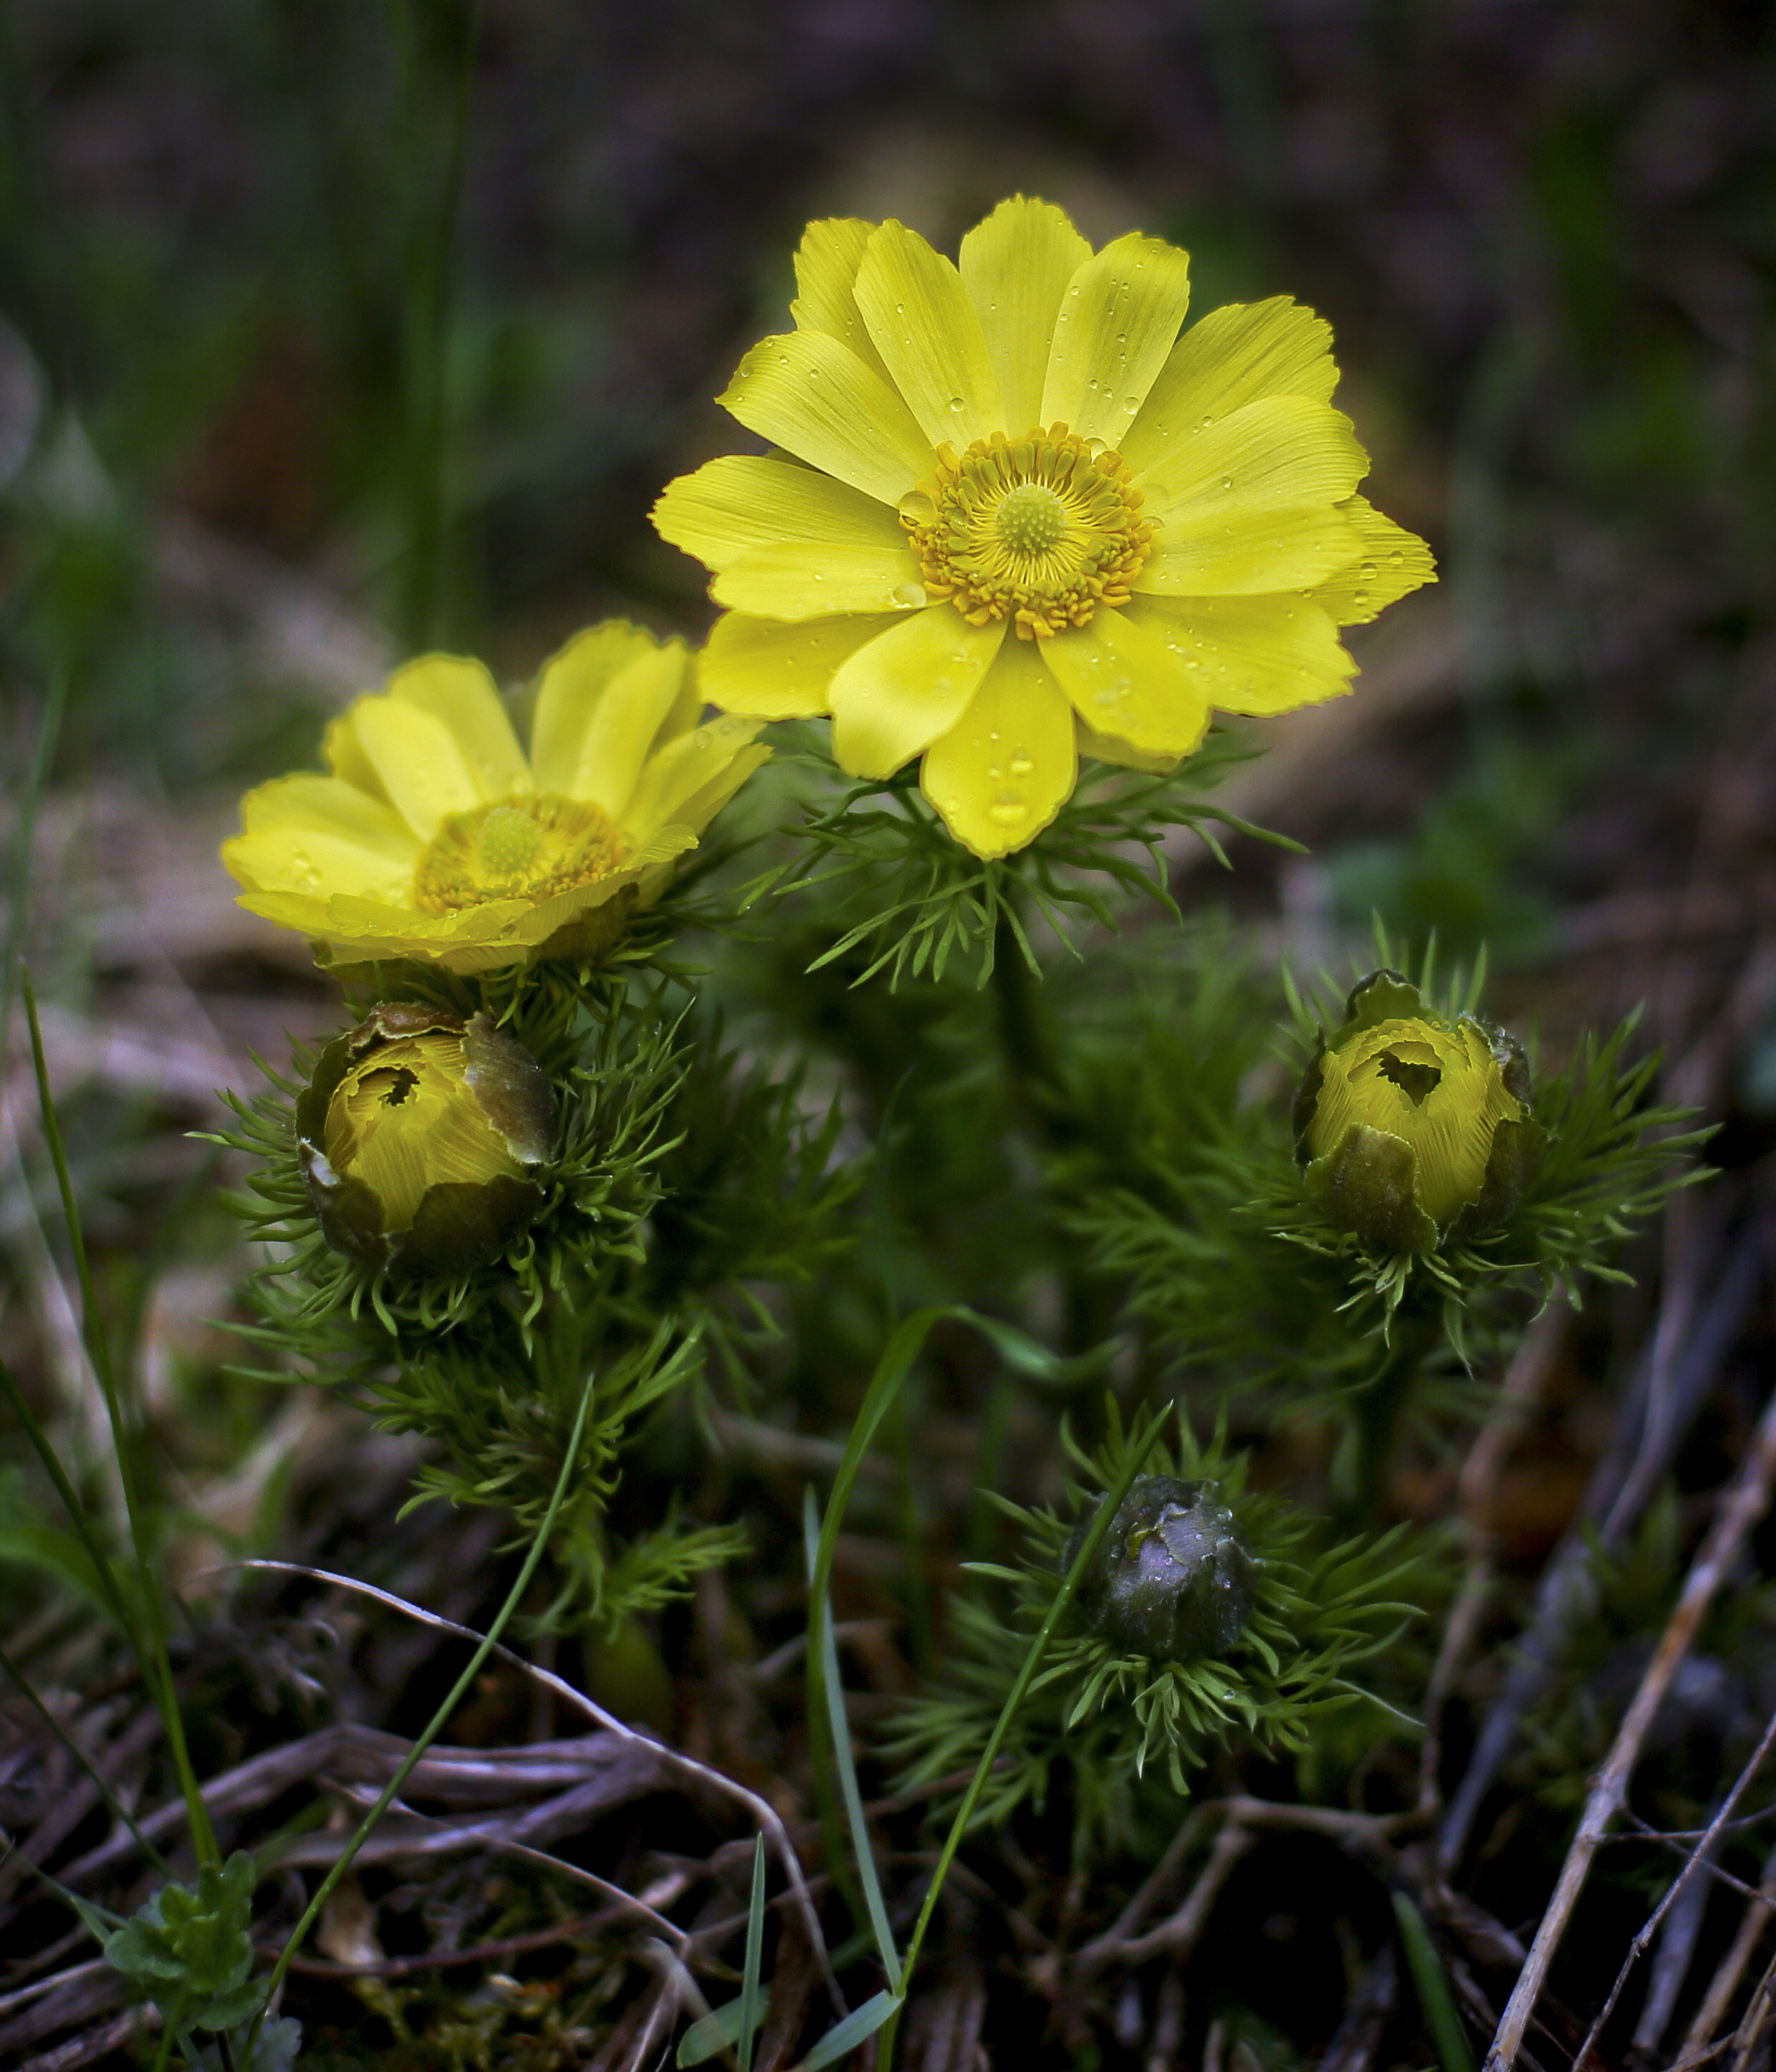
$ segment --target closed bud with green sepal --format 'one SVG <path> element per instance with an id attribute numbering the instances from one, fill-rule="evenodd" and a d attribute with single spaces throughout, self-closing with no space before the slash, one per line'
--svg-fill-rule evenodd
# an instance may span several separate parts
<path id="1" fill-rule="evenodd" d="M 462 1275 L 496 1259 L 535 1218 L 545 1199 L 538 1174 L 553 1149 L 557 1102 L 548 1078 L 528 1050 L 479 1012 L 466 1020 L 442 1010 L 406 1004 L 382 1004 L 323 1052 L 312 1081 L 297 1101 L 296 1121 L 302 1170 L 322 1232 L 335 1251 L 402 1277 Z"/>
<path id="2" fill-rule="evenodd" d="M 1322 1042 L 1297 1094 L 1293 1120 L 1297 1153 L 1310 1200 L 1327 1220 L 1379 1255 L 1423 1252 L 1500 1224 L 1515 1208 L 1546 1149 L 1547 1133 L 1531 1113 L 1527 1055 L 1515 1036 L 1469 1013 L 1447 1020 L 1428 1010 L 1417 989 L 1397 972 L 1383 968 L 1367 975 L 1349 993 L 1345 1023 Z"/>
<path id="3" fill-rule="evenodd" d="M 1080 1579 L 1077 1597 L 1092 1630 L 1120 1647 L 1160 1660 L 1182 1661 L 1224 1653 L 1237 1640 L 1251 1616 L 1256 1596 L 1256 1564 L 1215 1484 L 1160 1474 L 1136 1480 Z M 1101 1498 L 1082 1515 L 1067 1547 L 1068 1567 L 1083 1543 Z"/>

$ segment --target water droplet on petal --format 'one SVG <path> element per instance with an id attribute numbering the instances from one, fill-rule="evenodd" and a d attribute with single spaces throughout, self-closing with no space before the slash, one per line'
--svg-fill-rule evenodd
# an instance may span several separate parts
<path id="1" fill-rule="evenodd" d="M 1030 775 L 1034 768 L 1034 760 L 1026 751 L 1020 750 L 1013 755 L 1009 766 L 1010 775 L 1020 777 Z"/>
<path id="2" fill-rule="evenodd" d="M 960 413 L 964 407 L 964 399 L 958 396 L 951 397 L 948 407 L 952 413 Z"/>
<path id="3" fill-rule="evenodd" d="M 927 593 L 921 585 L 911 582 L 896 586 L 892 594 L 894 602 L 896 605 L 910 608 L 916 608 L 923 606 L 927 601 Z"/>

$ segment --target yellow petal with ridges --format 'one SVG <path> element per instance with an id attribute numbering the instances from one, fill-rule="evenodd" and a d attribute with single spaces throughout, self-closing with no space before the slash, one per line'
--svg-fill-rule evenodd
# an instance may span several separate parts
<path id="1" fill-rule="evenodd" d="M 1177 768 L 1182 758 L 1176 755 L 1149 754 L 1114 737 L 1097 733 L 1075 712 L 1074 717 L 1078 752 L 1081 757 L 1087 757 L 1118 767 L 1133 768 L 1148 774 L 1168 775 Z"/>
<path id="2" fill-rule="evenodd" d="M 533 789 L 532 775 L 508 713 L 489 672 L 479 660 L 432 653 L 402 666 L 388 679 L 388 696 L 427 713 L 449 730 L 485 798 L 500 798 Z"/>
<path id="3" fill-rule="evenodd" d="M 932 446 L 898 393 L 836 339 L 812 330 L 766 339 L 746 354 L 731 384 L 718 400 L 742 424 L 812 465 L 888 504 L 895 504 L 935 463 Z"/>
<path id="4" fill-rule="evenodd" d="M 799 294 L 791 306 L 791 316 L 799 330 L 823 331 L 842 342 L 886 384 L 891 380 L 869 335 L 853 293 L 859 266 L 876 224 L 857 219 L 829 219 L 809 224 L 794 260 Z"/>
<path id="5" fill-rule="evenodd" d="M 889 776 L 960 722 L 1005 635 L 1003 622 L 974 627 L 946 603 L 906 617 L 842 663 L 831 681 L 832 752 L 841 767 L 854 777 Z"/>
<path id="6" fill-rule="evenodd" d="M 746 751 L 763 722 L 724 715 L 703 725 L 650 758 L 619 821 L 626 835 L 643 844 L 669 823 L 694 825 L 684 809 L 686 803 L 729 775 L 735 761 Z"/>
<path id="7" fill-rule="evenodd" d="M 845 548 L 902 549 L 906 537 L 894 514 L 873 497 L 816 471 L 764 456 L 725 456 L 669 484 L 653 508 L 652 520 L 663 537 L 718 572 L 760 549 L 804 542 Z"/>
<path id="8" fill-rule="evenodd" d="M 635 656 L 606 686 L 585 727 L 577 764 L 565 796 L 597 804 L 621 822 L 659 730 L 678 701 L 686 673 L 687 652 L 682 643 L 673 642 Z"/>
<path id="9" fill-rule="evenodd" d="M 959 447 L 1005 427 L 1005 413 L 982 326 L 956 266 L 908 227 L 890 220 L 874 232 L 858 270 L 853 294 L 873 341 L 891 378 L 927 438 L 935 444 L 948 441 Z"/>
<path id="10" fill-rule="evenodd" d="M 313 892 L 322 886 L 384 898 L 404 898 L 410 890 L 421 845 L 405 822 L 388 807 L 339 778 L 301 773 L 261 786 L 242 801 L 243 832 L 224 843 L 221 855 L 227 868 L 243 886 L 298 892 Z"/>
<path id="11" fill-rule="evenodd" d="M 605 621 L 575 635 L 545 663 L 541 671 L 531 729 L 531 763 L 538 789 L 570 797 L 582 766 L 587 732 L 607 687 L 635 662 L 660 652 L 661 643 L 647 631 L 622 620 Z"/>
<path id="12" fill-rule="evenodd" d="M 1002 644 L 960 721 L 927 748 L 921 767 L 921 787 L 952 834 L 976 856 L 991 859 L 1022 848 L 1050 824 L 1075 787 L 1077 765 L 1073 716 L 1068 701 L 1046 667 L 1038 644 L 1009 639 Z"/>
<path id="13" fill-rule="evenodd" d="M 1339 626 L 1369 622 L 1387 606 L 1422 585 L 1437 581 L 1435 558 L 1426 543 L 1375 509 L 1366 499 L 1356 495 L 1338 508 L 1342 515 L 1351 525 L 1360 540 L 1359 557 L 1334 575 L 1305 591 L 1309 601 L 1322 608 Z"/>
<path id="14" fill-rule="evenodd" d="M 1368 467 L 1368 458 L 1343 414 L 1308 398 L 1282 396 L 1253 402 L 1212 426 L 1186 446 L 1176 448 L 1135 480 L 1145 500 L 1145 513 L 1164 529 L 1181 523 L 1186 513 L 1198 518 L 1223 505 L 1277 511 L 1318 504 L 1327 506 L 1348 500 Z"/>
<path id="15" fill-rule="evenodd" d="M 1044 425 L 1063 420 L 1080 437 L 1101 438 L 1112 447 L 1119 446 L 1170 353 L 1189 303 L 1188 255 L 1161 240 L 1133 232 L 1115 240 L 1076 269 L 1062 297 L 1044 385 L 1040 417 Z"/>
<path id="16" fill-rule="evenodd" d="M 1156 467 L 1166 455 L 1240 409 L 1274 395 L 1297 395 L 1328 403 L 1339 376 L 1330 352 L 1331 327 L 1312 311 L 1285 296 L 1256 303 L 1227 305 L 1206 315 L 1178 340 L 1120 450 L 1137 475 Z"/>
<path id="17" fill-rule="evenodd" d="M 349 710 L 329 722 L 323 736 L 323 756 L 332 775 L 388 806 L 389 802 L 380 779 L 360 742 L 352 712 Z"/>
<path id="18" fill-rule="evenodd" d="M 1002 428 L 1014 438 L 1034 427 L 1041 417 L 1045 380 L 1061 299 L 1076 269 L 1091 257 L 1091 247 L 1060 208 L 1043 201 L 1020 196 L 1002 203 L 961 240 L 960 273 L 980 320 L 998 384 L 1004 415 Z"/>
<path id="19" fill-rule="evenodd" d="M 435 714 L 412 702 L 378 694 L 362 699 L 350 710 L 359 742 L 395 810 L 423 841 L 430 840 L 446 814 L 468 811 L 499 794 L 488 794 L 454 732 Z"/>
<path id="20" fill-rule="evenodd" d="M 1139 590 L 1177 595 L 1248 594 L 1307 588 L 1353 563 L 1363 549 L 1363 536 L 1339 506 L 1276 509 L 1231 497 L 1186 506 L 1160 531 L 1137 580 Z"/>
<path id="21" fill-rule="evenodd" d="M 802 543 L 761 549 L 742 557 L 717 576 L 710 586 L 711 598 L 718 604 L 758 616 L 787 620 L 804 620 L 842 613 L 874 613 L 916 608 L 927 602 L 919 562 L 904 544 L 894 549 L 840 547 Z"/>
<path id="22" fill-rule="evenodd" d="M 1171 650 L 1199 679 L 1208 703 L 1224 711 L 1262 716 L 1283 713 L 1348 692 L 1356 664 L 1338 641 L 1335 625 L 1324 611 L 1295 595 L 1174 598 L 1142 594 L 1134 598 L 1122 616 Z"/>
<path id="23" fill-rule="evenodd" d="M 898 615 L 848 615 L 791 623 L 730 612 L 717 622 L 701 659 L 701 682 L 709 701 L 730 713 L 769 720 L 816 717 L 829 711 L 828 693 L 834 673 L 845 660 L 894 624 Z"/>
<path id="24" fill-rule="evenodd" d="M 1202 681 L 1203 671 L 1157 633 L 1133 620 L 1128 610 L 1100 611 L 1085 627 L 1059 634 L 1046 643 L 1045 660 L 1077 713 L 1095 732 L 1115 737 L 1144 754 L 1174 758 L 1190 753 L 1199 744 L 1209 723 L 1211 702 Z"/>

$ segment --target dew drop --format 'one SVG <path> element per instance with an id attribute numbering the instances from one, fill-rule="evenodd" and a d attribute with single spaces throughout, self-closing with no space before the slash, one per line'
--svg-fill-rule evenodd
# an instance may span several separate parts
<path id="1" fill-rule="evenodd" d="M 1372 561 L 1366 561 L 1361 564 L 1359 572 L 1361 579 L 1366 582 L 1373 581 L 1376 578 L 1377 569 L 1375 563 Z"/>
<path id="2" fill-rule="evenodd" d="M 1011 757 L 1009 767 L 1010 774 L 1014 776 L 1022 777 L 1030 775 L 1034 768 L 1034 760 L 1026 751 L 1020 750 Z"/>
<path id="3" fill-rule="evenodd" d="M 1403 564 L 1404 556 L 1402 550 L 1396 549 L 1391 551 L 1388 557 L 1390 565 L 1398 567 Z"/>
<path id="4" fill-rule="evenodd" d="M 1201 429 L 1206 430 L 1211 427 L 1215 421 L 1212 413 L 1205 413 L 1201 421 Z"/>
<path id="5" fill-rule="evenodd" d="M 1223 491 L 1231 491 L 1233 486 L 1233 479 L 1230 475 L 1223 478 L 1221 483 L 1221 487 Z"/>
<path id="6" fill-rule="evenodd" d="M 1029 808 L 1022 794 L 1009 790 L 1000 792 L 989 808 L 989 818 L 1004 827 L 1015 825 L 1027 817 Z"/>
<path id="7" fill-rule="evenodd" d="M 1141 400 L 1138 397 L 1132 395 L 1124 399 L 1123 408 L 1127 415 L 1134 416 L 1141 406 Z"/>
<path id="8" fill-rule="evenodd" d="M 1001 779 L 1005 773 L 1002 765 L 997 762 L 989 763 L 987 773 L 990 779 L 996 781 Z"/>
<path id="9" fill-rule="evenodd" d="M 951 397 L 948 407 L 952 413 L 959 413 L 962 412 L 964 407 L 964 399 L 958 396 Z"/>
<path id="10" fill-rule="evenodd" d="M 897 510 L 901 516 L 912 524 L 921 525 L 929 524 L 936 516 L 936 508 L 933 499 L 923 491 L 915 489 L 904 495 L 898 501 Z"/>
<path id="11" fill-rule="evenodd" d="M 896 586 L 892 594 L 895 605 L 912 608 L 923 606 L 927 601 L 926 591 L 921 585 L 911 582 Z"/>

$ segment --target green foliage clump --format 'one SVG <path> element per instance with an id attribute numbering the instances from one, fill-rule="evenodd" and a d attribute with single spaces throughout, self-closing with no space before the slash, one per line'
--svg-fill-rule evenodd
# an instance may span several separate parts
<path id="1" fill-rule="evenodd" d="M 1406 1630 L 1445 1589 L 1440 1557 L 1405 1528 L 1330 1543 L 1313 1518 L 1281 1497 L 1248 1487 L 1248 1457 L 1230 1449 L 1223 1429 L 1204 1445 L 1180 1412 L 1174 1444 L 1154 1446 L 1147 1471 L 1210 1485 L 1231 1514 L 1254 1570 L 1253 1607 L 1241 1633 L 1223 1653 L 1178 1661 L 1129 1652 L 1093 1628 L 1089 1611 L 1070 1606 L 983 1793 L 977 1818 L 1001 1822 L 1026 1801 L 1044 1803 L 1054 1770 L 1064 1763 L 1084 1829 L 1126 1835 L 1133 1823 L 1133 1792 L 1150 1765 L 1162 1766 L 1174 1792 L 1187 1794 L 1189 1774 L 1223 1746 L 1297 1753 L 1306 1750 L 1315 1724 L 1330 1712 L 1365 1704 L 1380 1737 L 1411 1726 L 1388 1700 L 1352 1680 L 1360 1667 L 1385 1663 Z M 1123 1473 L 1130 1438 L 1112 1400 L 1106 1440 L 1088 1450 L 1062 1432 L 1077 1478 L 1067 1487 L 1067 1514 L 994 1500 L 1026 1536 L 1021 1564 L 969 1564 L 973 1573 L 1005 1587 L 1005 1599 L 965 1598 L 956 1603 L 950 1682 L 908 1704 L 893 1728 L 890 1746 L 908 1786 L 927 1783 L 975 1759 L 1061 1584 L 1077 1517 Z"/>
<path id="2" fill-rule="evenodd" d="M 257 1874 L 251 1856 L 237 1851 L 223 1864 L 204 1863 L 195 1887 L 171 1881 L 161 1887 L 127 1922 L 109 1934 L 105 1942 L 105 1957 L 141 1996 L 158 2008 L 170 2030 L 226 2030 L 249 2020 L 261 2004 L 264 1990 L 252 1977 L 251 1906 Z"/>

